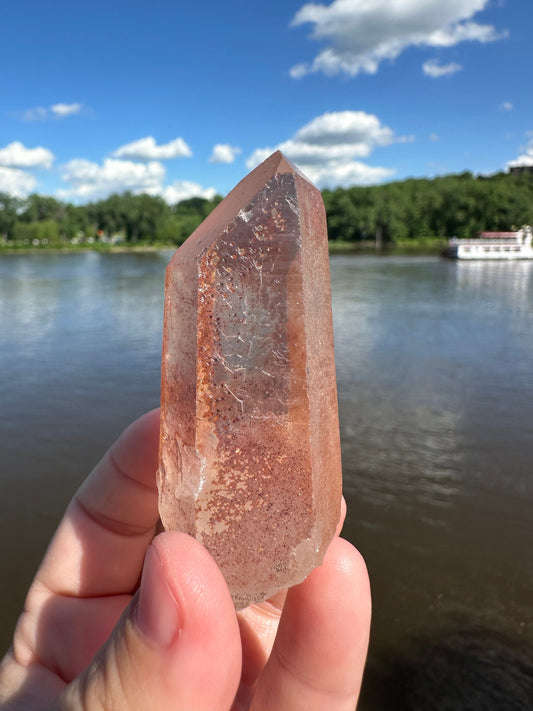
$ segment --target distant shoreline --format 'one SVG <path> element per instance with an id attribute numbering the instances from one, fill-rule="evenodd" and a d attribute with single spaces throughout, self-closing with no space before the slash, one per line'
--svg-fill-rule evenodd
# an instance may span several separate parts
<path id="1" fill-rule="evenodd" d="M 0 256 L 4 254 L 70 254 L 84 252 L 111 253 L 151 253 L 161 251 L 176 251 L 180 245 L 162 243 L 148 244 L 142 244 L 122 244 L 118 245 L 104 244 L 98 244 L 54 246 L 0 245 Z M 354 242 L 334 240 L 329 240 L 329 251 L 331 255 L 340 254 L 410 254 L 414 255 L 427 254 L 439 254 L 448 242 L 440 238 L 428 238 L 421 240 L 405 240 L 395 243 L 386 243 L 381 250 L 377 250 L 374 241 L 362 241 Z"/>
<path id="2" fill-rule="evenodd" d="M 94 252 L 99 253 L 133 253 L 154 252 L 168 250 L 170 251 L 175 250 L 179 247 L 171 244 L 166 245 L 146 244 L 140 245 L 89 245 L 57 247 L 47 247 L 22 246 L 18 247 L 0 246 L 0 255 L 5 254 L 68 254 Z"/>

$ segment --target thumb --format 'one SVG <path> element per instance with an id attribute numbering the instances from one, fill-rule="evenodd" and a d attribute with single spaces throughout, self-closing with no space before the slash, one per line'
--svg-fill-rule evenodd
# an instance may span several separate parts
<path id="1" fill-rule="evenodd" d="M 239 683 L 242 656 L 238 624 L 230 594 L 222 575 L 211 557 L 199 543 L 183 533 L 167 532 L 155 537 L 147 552 L 139 591 L 115 628 L 111 636 L 88 669 L 65 689 L 54 707 L 58 711 L 145 711 L 152 708 L 161 711 L 220 711 L 230 708 Z"/>

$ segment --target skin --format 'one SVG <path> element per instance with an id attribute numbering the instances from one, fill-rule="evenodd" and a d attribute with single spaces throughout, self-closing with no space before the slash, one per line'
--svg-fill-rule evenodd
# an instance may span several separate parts
<path id="1" fill-rule="evenodd" d="M 112 446 L 74 496 L 52 540 L 27 595 L 24 611 L 17 622 L 13 644 L 0 666 L 0 710 L 5 711 L 144 711 L 151 708 L 160 711 L 324 711 L 353 711 L 357 703 L 368 644 L 370 620 L 370 592 L 366 568 L 360 554 L 345 540 L 335 537 L 321 566 L 315 569 L 303 583 L 236 614 L 225 582 L 213 559 L 199 543 L 181 532 L 156 533 L 158 520 L 156 478 L 160 412 L 151 411 L 132 424 Z"/>

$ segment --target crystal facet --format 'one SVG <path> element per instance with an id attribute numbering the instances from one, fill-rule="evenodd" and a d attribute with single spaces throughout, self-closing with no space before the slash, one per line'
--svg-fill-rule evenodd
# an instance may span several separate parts
<path id="1" fill-rule="evenodd" d="M 177 251 L 167 266 L 162 370 L 161 437 L 158 479 L 160 515 L 165 528 L 186 531 L 205 545 L 223 572 L 237 609 L 265 599 L 280 589 L 301 582 L 314 567 L 320 564 L 340 517 L 341 471 L 326 223 L 321 193 L 278 151 L 244 178 Z"/>

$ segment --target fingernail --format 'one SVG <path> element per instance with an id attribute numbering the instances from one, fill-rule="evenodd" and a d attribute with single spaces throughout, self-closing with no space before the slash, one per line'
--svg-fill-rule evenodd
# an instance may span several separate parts
<path id="1" fill-rule="evenodd" d="M 163 647 L 169 647 L 179 633 L 180 617 L 179 607 L 176 599 L 168 586 L 159 555 L 155 547 L 151 544 L 146 553 L 140 588 L 140 595 L 137 607 L 135 619 L 136 624 L 142 633 L 156 644 Z"/>

